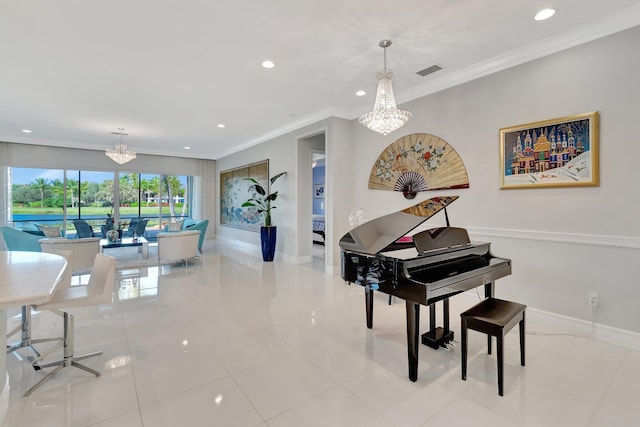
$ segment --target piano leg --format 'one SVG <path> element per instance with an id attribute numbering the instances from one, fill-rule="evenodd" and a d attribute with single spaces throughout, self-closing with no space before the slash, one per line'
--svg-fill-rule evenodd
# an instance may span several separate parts
<path id="1" fill-rule="evenodd" d="M 436 314 L 436 307 L 435 303 L 429 305 L 429 338 L 434 341 L 437 340 Z"/>
<path id="2" fill-rule="evenodd" d="M 490 298 L 494 296 L 495 292 L 495 282 L 489 282 L 484 285 L 485 289 L 485 296 L 486 298 Z"/>
<path id="3" fill-rule="evenodd" d="M 374 294 L 373 289 L 367 286 L 365 289 L 365 298 L 366 312 L 366 316 L 367 328 L 372 329 L 373 315 L 373 308 Z"/>
<path id="4" fill-rule="evenodd" d="M 490 298 L 494 297 L 495 293 L 495 282 L 489 282 L 484 284 L 485 292 L 485 296 L 486 298 Z M 489 334 L 487 334 L 487 344 L 488 354 L 492 354 L 492 336 Z"/>
<path id="5" fill-rule="evenodd" d="M 417 381 L 418 373 L 418 360 L 419 338 L 419 327 L 420 305 L 406 300 L 407 340 L 409 373 L 409 379 L 413 382 Z"/>
<path id="6" fill-rule="evenodd" d="M 453 331 L 450 330 L 450 317 L 449 302 L 449 298 L 445 298 L 443 301 L 443 333 L 449 335 L 450 335 L 450 340 L 453 340 Z"/>

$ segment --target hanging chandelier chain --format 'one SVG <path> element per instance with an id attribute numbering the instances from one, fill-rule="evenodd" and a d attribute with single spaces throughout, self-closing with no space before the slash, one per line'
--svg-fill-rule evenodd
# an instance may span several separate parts
<path id="1" fill-rule="evenodd" d="M 384 59 L 384 69 L 386 72 L 387 68 L 387 48 L 391 46 L 392 42 L 389 40 L 385 40 L 387 39 L 383 40 L 378 45 L 384 49 L 383 57 Z"/>
<path id="2" fill-rule="evenodd" d="M 384 64 L 383 68 L 386 72 L 387 68 L 387 50 L 385 46 L 384 49 Z"/>

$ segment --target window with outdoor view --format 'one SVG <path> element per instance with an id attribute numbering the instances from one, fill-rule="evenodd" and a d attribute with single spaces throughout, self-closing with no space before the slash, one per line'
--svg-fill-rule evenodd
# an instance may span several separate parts
<path id="1" fill-rule="evenodd" d="M 190 215 L 188 203 L 192 178 L 188 176 L 162 175 L 74 170 L 61 170 L 26 168 L 9 168 L 11 187 L 11 217 L 15 227 L 22 228 L 25 224 L 32 223 L 61 227 L 67 237 L 72 238 L 76 237 L 76 231 L 72 220 L 82 219 L 91 225 L 96 236 L 102 236 L 107 220 L 118 221 L 114 226 L 127 227 L 133 219 L 147 219 L 145 235 L 153 240 L 158 232 L 169 222 L 179 220 Z"/>

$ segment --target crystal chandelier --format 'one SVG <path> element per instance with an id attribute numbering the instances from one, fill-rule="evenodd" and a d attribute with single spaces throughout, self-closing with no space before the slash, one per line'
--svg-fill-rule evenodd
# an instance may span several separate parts
<path id="1" fill-rule="evenodd" d="M 122 137 L 129 135 L 126 133 L 124 133 L 124 128 L 118 128 L 118 132 L 111 132 L 111 134 L 120 135 L 120 141 L 112 148 L 106 150 L 105 154 L 114 161 L 119 164 L 123 164 L 128 162 L 136 158 L 136 153 L 132 151 L 128 150 L 127 146 L 122 143 Z"/>
<path id="2" fill-rule="evenodd" d="M 394 75 L 394 71 L 386 69 L 386 49 L 393 43 L 389 40 L 382 40 L 378 45 L 384 49 L 384 69 L 378 71 L 374 74 L 374 78 L 378 83 L 376 98 L 373 110 L 359 117 L 360 123 L 372 130 L 386 135 L 391 132 L 403 126 L 412 116 L 409 111 L 398 109 L 393 95 L 392 82 Z"/>

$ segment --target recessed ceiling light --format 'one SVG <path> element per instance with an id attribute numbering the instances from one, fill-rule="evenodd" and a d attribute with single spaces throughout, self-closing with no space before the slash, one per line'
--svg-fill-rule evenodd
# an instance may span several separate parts
<path id="1" fill-rule="evenodd" d="M 553 9 L 543 9 L 536 14 L 534 18 L 536 21 L 540 21 L 545 20 L 551 17 L 555 14 L 555 10 Z"/>
<path id="2" fill-rule="evenodd" d="M 184 146 L 183 148 L 186 150 L 190 150 L 192 148 L 189 146 Z"/>
<path id="3" fill-rule="evenodd" d="M 358 96 L 362 96 L 366 95 L 366 92 L 364 90 L 360 90 L 356 92 L 357 97 Z"/>
<path id="4" fill-rule="evenodd" d="M 272 61 L 268 60 L 266 60 L 262 62 L 262 66 L 265 68 L 270 69 L 275 67 L 275 65 Z"/>
<path id="5" fill-rule="evenodd" d="M 28 129 L 22 129 L 22 132 L 25 133 L 32 133 L 32 131 Z"/>
<path id="6" fill-rule="evenodd" d="M 225 124 L 221 123 L 216 126 L 219 128 L 225 128 L 226 126 Z"/>

